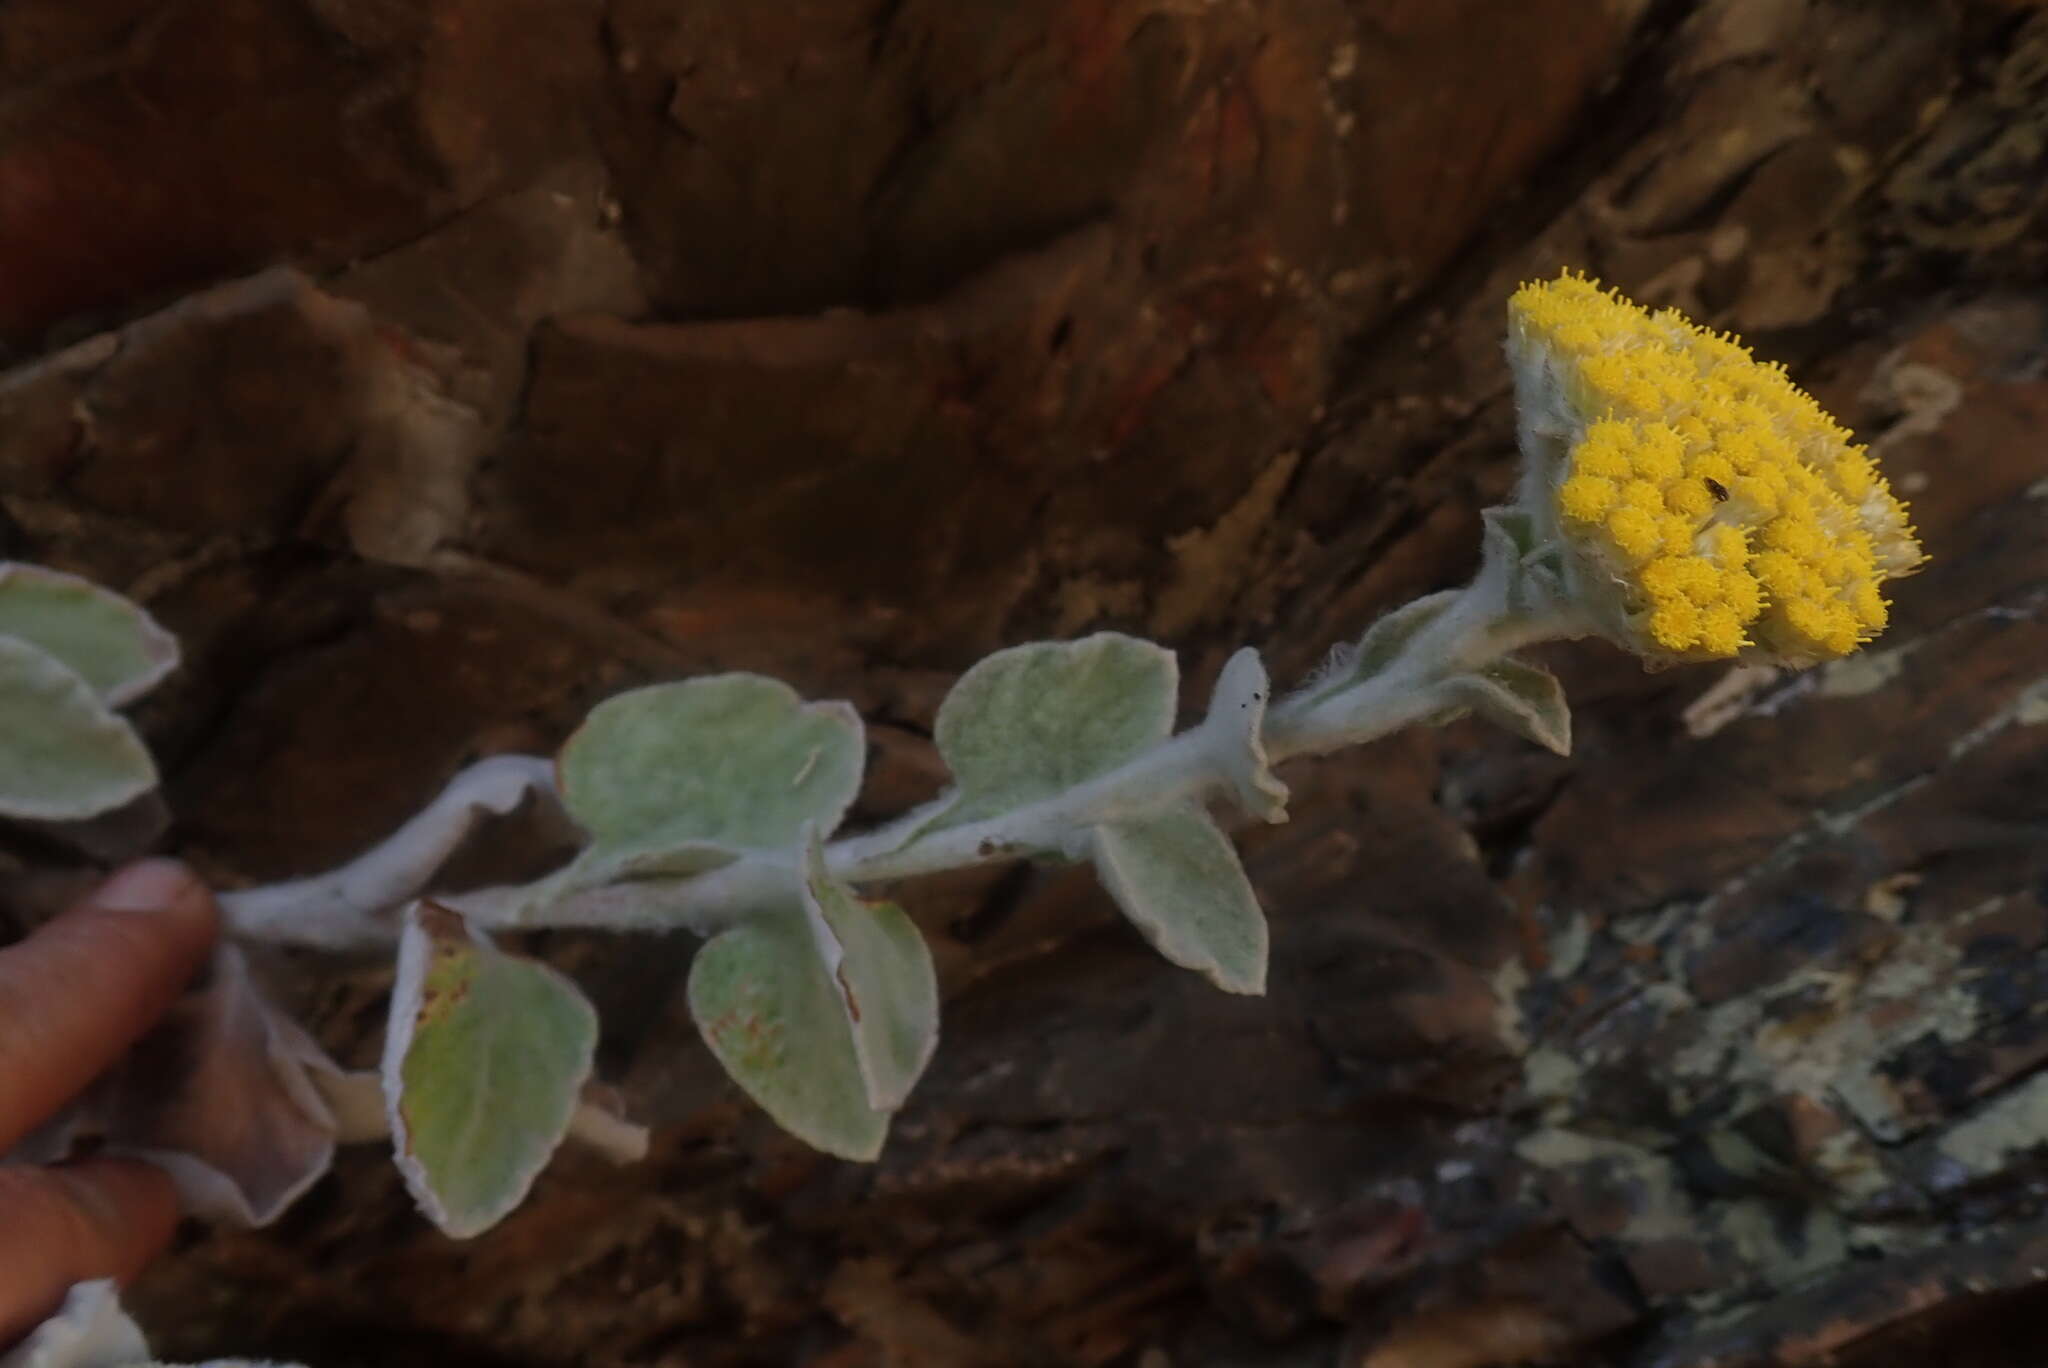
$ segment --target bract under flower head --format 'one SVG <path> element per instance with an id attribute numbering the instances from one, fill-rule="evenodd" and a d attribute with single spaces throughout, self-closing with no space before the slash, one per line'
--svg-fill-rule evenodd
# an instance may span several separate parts
<path id="1" fill-rule="evenodd" d="M 1524 457 L 1522 500 L 1544 535 L 1565 548 L 1569 586 L 1613 638 L 1655 662 L 1736 657 L 1803 663 L 1845 655 L 1881 632 L 1888 618 L 1882 583 L 1916 568 L 1923 558 L 1905 513 L 1861 446 L 1777 365 L 1758 361 L 1734 338 L 1704 330 L 1669 308 L 1653 314 L 1586 278 L 1568 273 L 1554 280 L 1524 284 L 1510 300 L 1508 346 L 1514 369 Z"/>

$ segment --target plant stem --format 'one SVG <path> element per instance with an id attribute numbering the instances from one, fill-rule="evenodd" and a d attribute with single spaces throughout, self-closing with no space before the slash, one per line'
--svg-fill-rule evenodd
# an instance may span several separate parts
<path id="1" fill-rule="evenodd" d="M 880 882 L 983 864 L 1050 849 L 1081 855 L 1087 831 L 1107 820 L 1176 800 L 1200 799 L 1227 782 L 1209 736 L 1198 726 L 1161 742 L 1120 767 L 1051 797 L 991 818 L 918 836 L 935 812 L 923 807 L 879 828 L 832 842 L 825 850 L 828 869 L 850 883 Z M 1443 707 L 1430 686 L 1535 642 L 1579 635 L 1585 628 L 1565 614 L 1537 619 L 1504 615 L 1495 588 L 1482 577 L 1467 589 L 1381 673 L 1336 694 L 1298 695 L 1275 706 L 1268 714 L 1263 740 L 1272 761 L 1327 752 L 1374 739 L 1428 716 Z M 787 895 L 796 878 L 793 856 L 757 851 L 730 865 L 671 887 L 650 919 L 663 927 L 683 925 L 710 935 L 747 909 Z M 619 927 L 617 909 L 610 909 L 602 923 Z M 550 916 L 549 924 L 575 923 L 572 905 L 565 920 Z M 492 925 L 490 908 L 471 913 Z"/>
<path id="2" fill-rule="evenodd" d="M 1101 823 L 1175 801 L 1201 800 L 1228 781 L 1214 735 L 1199 725 L 1159 743 L 1119 767 L 1050 797 L 997 816 L 920 835 L 938 813 L 930 804 L 874 830 L 833 841 L 824 851 L 833 875 L 855 884 L 888 881 L 1049 851 L 1084 855 L 1088 833 Z M 536 757 L 500 755 L 464 771 L 425 809 L 380 846 L 343 868 L 312 878 L 230 894 L 224 899 L 231 931 L 246 938 L 343 948 L 389 941 L 396 936 L 389 910 L 421 892 L 440 865 L 485 813 L 507 813 L 530 793 L 555 801 L 550 764 Z M 1271 707 L 1261 737 L 1272 763 L 1367 742 L 1428 717 L 1443 707 L 1434 685 L 1535 642 L 1581 635 L 1586 627 L 1566 612 L 1545 616 L 1507 613 L 1498 582 L 1483 571 L 1380 671 L 1350 686 L 1303 691 Z M 799 876 L 794 853 L 755 850 L 727 866 L 665 885 L 641 918 L 642 929 L 687 928 L 710 935 L 755 909 L 791 897 Z M 506 928 L 540 924 L 523 919 L 521 889 L 504 889 L 444 899 L 479 925 Z M 545 925 L 597 924 L 632 930 L 615 903 L 579 912 L 573 897 L 551 912 Z"/>

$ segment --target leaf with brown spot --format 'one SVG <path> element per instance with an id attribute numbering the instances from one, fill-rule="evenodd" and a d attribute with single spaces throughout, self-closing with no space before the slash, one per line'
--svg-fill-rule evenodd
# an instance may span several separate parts
<path id="1" fill-rule="evenodd" d="M 402 933 L 383 1068 L 387 1108 L 398 1166 L 421 1209 L 448 1234 L 461 1239 L 481 1232 L 515 1208 L 566 1133 L 581 1089 L 590 1076 L 597 1035 L 596 1012 L 573 983 L 547 965 L 503 953 L 447 909 L 423 902 L 411 910 Z"/>

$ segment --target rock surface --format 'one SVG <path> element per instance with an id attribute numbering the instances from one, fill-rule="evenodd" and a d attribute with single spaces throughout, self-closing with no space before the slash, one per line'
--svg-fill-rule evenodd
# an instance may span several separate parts
<path id="1" fill-rule="evenodd" d="M 1233 1364 L 1469 1368 L 1547 1358 L 1634 1368 L 1760 1368 L 1923 1361 L 2032 1364 L 2048 1248 L 2048 544 L 2048 9 L 2014 0 L 1243 0 L 1027 0 L 995 7 L 926 0 L 216 0 L 19 0 L 0 8 L 0 551 L 86 573 L 142 598 L 186 640 L 189 664 L 141 713 L 169 777 L 174 847 L 228 884 L 308 873 L 374 840 L 477 755 L 552 748 L 588 705 L 622 686 L 709 669 L 755 668 L 862 709 L 876 741 L 863 820 L 904 810 L 940 782 L 928 725 L 956 672 L 998 645 L 1113 626 L 1180 648 L 1193 699 L 1237 643 L 1260 642 L 1284 682 L 1386 608 L 1470 574 L 1481 508 L 1507 491 L 1515 463 L 1499 320 L 1512 284 L 1567 264 L 1746 336 L 1877 447 L 1932 553 L 1877 651 L 1798 677 L 1640 667 L 1589 644 L 1551 652 L 1577 710 L 1569 762 L 1465 722 L 1292 772 L 1294 822 L 1246 841 L 1276 938 L 1269 997 L 1232 999 L 1156 961 L 1084 877 L 1015 868 L 903 889 L 941 963 L 946 1041 L 877 1166 L 826 1162 L 779 1134 L 726 1085 L 681 1010 L 688 941 L 536 938 L 605 1008 L 604 1068 L 659 1135 L 642 1167 L 558 1161 L 521 1214 L 469 1245 L 430 1232 L 379 1155 L 359 1153 L 274 1230 L 194 1236 L 133 1298 L 167 1356 L 254 1352 L 353 1363 L 800 1365 L 823 1368 Z M 278 955 L 268 969 L 339 1054 L 374 1056 L 382 971 Z M 545 862 L 512 833 L 472 859 L 498 875 Z"/>

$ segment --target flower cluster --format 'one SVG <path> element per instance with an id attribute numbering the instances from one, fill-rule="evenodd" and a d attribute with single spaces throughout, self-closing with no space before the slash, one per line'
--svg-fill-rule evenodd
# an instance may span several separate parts
<path id="1" fill-rule="evenodd" d="M 1699 328 L 1672 309 L 1651 313 L 1586 278 L 1571 274 L 1523 285 L 1510 300 L 1509 346 L 1526 431 L 1536 435 L 1525 494 L 1570 554 L 1576 589 L 1591 599 L 1604 629 L 1651 659 L 1761 658 L 1800 664 L 1845 655 L 1883 630 L 1888 614 L 1881 583 L 1914 569 L 1923 559 L 1904 512 L 1862 447 L 1777 365 L 1759 362 L 1735 339 Z"/>

